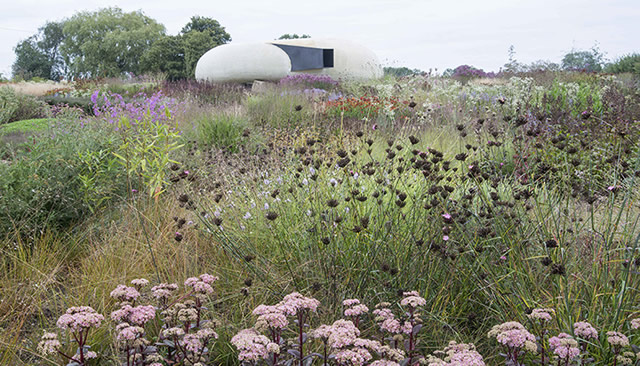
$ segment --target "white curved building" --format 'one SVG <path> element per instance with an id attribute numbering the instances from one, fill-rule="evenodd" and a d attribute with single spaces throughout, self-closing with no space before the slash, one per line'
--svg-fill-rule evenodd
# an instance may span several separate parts
<path id="1" fill-rule="evenodd" d="M 197 63 L 195 73 L 196 79 L 217 82 L 251 82 L 255 80 L 275 81 L 287 76 L 302 73 L 330 75 L 333 79 L 368 79 L 381 77 L 383 73 L 377 57 L 372 51 L 352 41 L 337 39 L 308 39 L 281 40 L 263 43 L 227 44 L 216 47 L 210 50 L 201 57 Z"/>

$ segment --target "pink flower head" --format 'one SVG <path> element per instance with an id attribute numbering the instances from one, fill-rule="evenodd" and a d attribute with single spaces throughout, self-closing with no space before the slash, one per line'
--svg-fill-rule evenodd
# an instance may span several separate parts
<path id="1" fill-rule="evenodd" d="M 97 313 L 93 308 L 86 306 L 82 306 L 78 307 L 72 307 L 67 309 L 66 313 L 59 317 L 56 325 L 63 330 L 67 329 L 76 332 L 92 327 L 98 328 L 104 319 L 102 315 Z"/>
<path id="2" fill-rule="evenodd" d="M 203 344 L 199 337 L 195 334 L 186 334 L 183 339 L 183 343 L 186 349 L 191 352 L 194 353 L 198 353 L 203 348 Z"/>
<path id="3" fill-rule="evenodd" d="M 171 296 L 173 292 L 177 290 L 178 288 L 177 284 L 173 283 L 174 284 L 162 283 L 158 285 L 153 287 L 152 287 L 151 291 L 154 298 L 158 300 L 166 300 Z"/>
<path id="4" fill-rule="evenodd" d="M 598 332 L 590 323 L 586 322 L 577 322 L 573 324 L 574 328 L 574 333 L 576 336 L 585 340 L 594 339 L 598 339 Z"/>
<path id="5" fill-rule="evenodd" d="M 557 336 L 549 338 L 549 343 L 551 348 L 556 355 L 563 361 L 567 361 L 571 360 L 579 355 L 580 351 L 578 347 L 578 342 L 573 339 L 569 334 L 561 333 Z"/>
<path id="6" fill-rule="evenodd" d="M 536 320 L 544 322 L 548 322 L 552 320 L 552 317 L 555 312 L 553 309 L 543 308 L 537 308 L 532 310 L 531 314 L 528 314 L 527 317 L 532 320 Z"/>
<path id="7" fill-rule="evenodd" d="M 630 323 L 632 329 L 635 329 L 633 330 L 640 328 L 640 318 L 634 318 L 636 319 L 632 319 Z"/>
<path id="8" fill-rule="evenodd" d="M 352 349 L 346 349 L 338 351 L 335 355 L 336 362 L 340 365 L 363 366 L 367 362 L 373 358 L 370 352 L 364 348 L 354 348 Z"/>
<path id="9" fill-rule="evenodd" d="M 404 297 L 401 301 L 401 305 L 403 306 L 407 306 L 411 308 L 417 308 L 417 307 L 426 305 L 426 300 L 422 297 L 418 295 L 420 294 L 416 291 L 412 291 L 410 292 L 406 292 L 404 293 Z"/>
<path id="10" fill-rule="evenodd" d="M 328 335 L 328 345 L 335 349 L 345 348 L 344 347 L 352 345 L 360 334 L 359 329 L 355 326 L 353 322 L 346 320 L 342 319 L 336 321 L 332 324 L 331 329 L 327 331 Z"/>
<path id="11" fill-rule="evenodd" d="M 448 235 L 444 235 L 443 237 L 443 241 L 448 241 L 449 240 L 449 236 Z"/>
<path id="12" fill-rule="evenodd" d="M 254 329 L 243 329 L 231 339 L 231 343 L 240 351 L 238 357 L 240 361 L 257 361 L 260 359 L 265 359 L 269 356 L 269 352 L 268 348 L 275 349 L 271 345 L 272 343 L 266 336 L 258 334 Z"/>
<path id="13" fill-rule="evenodd" d="M 315 312 L 320 302 L 316 299 L 305 297 L 299 293 L 294 292 L 290 294 L 285 296 L 282 301 L 278 305 L 283 312 L 287 315 L 291 316 L 296 315 L 299 311 L 310 310 Z"/>
<path id="14" fill-rule="evenodd" d="M 448 221 L 452 219 L 452 216 L 450 214 L 446 213 L 441 216 L 443 217 L 445 221 Z"/>
<path id="15" fill-rule="evenodd" d="M 624 347 L 629 345 L 629 341 L 627 337 L 623 334 L 619 332 L 611 331 L 610 331 L 606 333 L 607 335 L 607 340 L 609 344 L 613 347 Z"/>
<path id="16" fill-rule="evenodd" d="M 111 297 L 120 301 L 134 301 L 141 295 L 136 288 L 120 284 L 110 293 Z"/>
<path id="17" fill-rule="evenodd" d="M 288 323 L 287 317 L 280 307 L 281 306 L 275 305 L 271 306 L 267 305 L 259 305 L 253 312 L 254 315 L 259 315 L 259 316 L 256 322 L 256 328 L 259 329 L 265 328 L 274 329 L 283 329 L 287 327 Z"/>
<path id="18" fill-rule="evenodd" d="M 488 333 L 489 337 L 495 337 L 498 342 L 510 348 L 526 349 L 534 353 L 537 348 L 535 336 L 529 332 L 518 322 L 507 322 L 502 324 L 494 326 Z"/>

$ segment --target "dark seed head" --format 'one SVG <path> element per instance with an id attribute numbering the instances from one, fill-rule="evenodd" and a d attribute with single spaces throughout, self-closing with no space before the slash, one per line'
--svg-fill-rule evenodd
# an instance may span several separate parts
<path id="1" fill-rule="evenodd" d="M 278 216 L 278 214 L 276 212 L 270 211 L 266 213 L 266 218 L 271 221 L 275 220 Z"/>

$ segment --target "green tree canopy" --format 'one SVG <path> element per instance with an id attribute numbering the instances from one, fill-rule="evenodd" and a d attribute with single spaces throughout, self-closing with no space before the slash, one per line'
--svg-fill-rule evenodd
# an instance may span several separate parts
<path id="1" fill-rule="evenodd" d="M 144 52 L 156 41 L 164 37 L 165 27 L 140 12 L 125 13 L 120 9 L 115 7 L 102 9 L 94 12 L 80 12 L 64 22 L 63 31 L 65 36 L 60 49 L 65 62 L 69 67 L 71 76 L 91 77 L 106 76 L 118 76 L 125 72 L 141 73 L 140 61 Z"/>
<path id="2" fill-rule="evenodd" d="M 44 26 L 39 29 L 37 34 L 30 37 L 20 42 L 14 49 L 17 58 L 12 66 L 12 72 L 14 76 L 20 76 L 26 79 L 34 77 L 39 77 L 47 79 L 57 80 L 64 75 L 65 71 L 64 63 L 61 56 L 59 47 L 64 37 L 61 22 L 47 22 Z"/>
<path id="3" fill-rule="evenodd" d="M 173 80 L 194 77 L 197 63 L 201 56 L 212 48 L 230 41 L 231 37 L 215 19 L 198 16 L 193 16 L 190 21 L 182 29 L 178 36 L 166 36 L 150 47 L 143 57 L 143 68 L 149 72 L 160 72 L 165 73 L 168 79 Z"/>
<path id="4" fill-rule="evenodd" d="M 590 50 L 572 50 L 563 57 L 562 62 L 562 68 L 565 70 L 576 70 L 574 71 L 582 70 L 590 72 L 598 72 L 602 70 L 602 66 L 604 62 L 604 56 L 598 49 L 596 45 Z"/>

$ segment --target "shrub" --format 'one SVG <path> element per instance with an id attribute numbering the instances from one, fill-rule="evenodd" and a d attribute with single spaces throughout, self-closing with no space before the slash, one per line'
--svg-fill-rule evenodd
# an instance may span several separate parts
<path id="1" fill-rule="evenodd" d="M 605 69 L 606 72 L 617 74 L 622 73 L 632 73 L 640 75 L 640 54 L 635 53 L 621 57 L 612 63 L 608 65 Z"/>
<path id="2" fill-rule="evenodd" d="M 0 89 L 0 125 L 11 122 L 20 120 L 44 117 L 46 113 L 46 108 L 44 103 L 31 96 L 15 92 L 10 86 L 2 86 Z"/>

